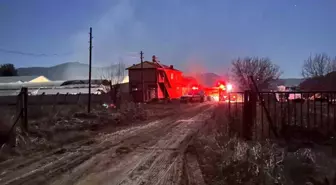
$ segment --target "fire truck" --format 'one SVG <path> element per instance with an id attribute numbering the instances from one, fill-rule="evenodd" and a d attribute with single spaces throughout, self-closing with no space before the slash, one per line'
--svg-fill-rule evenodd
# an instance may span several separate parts
<path id="1" fill-rule="evenodd" d="M 233 88 L 232 84 L 228 83 L 227 83 L 224 81 L 218 81 L 215 87 L 217 87 L 218 91 L 218 101 L 236 101 L 237 99 L 237 94 L 232 92 Z"/>
<path id="2" fill-rule="evenodd" d="M 190 90 L 187 94 L 181 96 L 180 100 L 182 103 L 195 102 L 199 102 L 201 103 L 205 101 L 206 97 L 206 95 L 204 89 L 202 89 L 200 85 L 193 85 Z"/>
<path id="3" fill-rule="evenodd" d="M 228 97 L 228 93 L 232 91 L 232 85 L 230 84 L 228 84 L 224 81 L 218 81 L 216 85 L 217 88 L 218 86 L 218 93 L 219 101 L 225 101 Z"/>
<path id="4" fill-rule="evenodd" d="M 237 94 L 233 92 L 232 93 L 233 85 L 224 81 L 219 81 L 212 87 L 203 87 L 200 85 L 192 85 L 189 92 L 185 95 L 181 96 L 180 101 L 184 103 L 191 102 L 195 102 L 214 101 L 227 101 L 231 102 L 233 101 L 237 101 Z"/>

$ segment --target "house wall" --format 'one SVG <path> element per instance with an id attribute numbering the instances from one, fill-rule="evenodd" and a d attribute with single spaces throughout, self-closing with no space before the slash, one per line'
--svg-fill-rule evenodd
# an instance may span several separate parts
<path id="1" fill-rule="evenodd" d="M 165 69 L 165 71 L 169 79 L 171 86 L 168 90 L 171 98 L 178 98 L 182 96 L 182 91 L 183 83 L 182 72 L 177 70 Z"/>
<path id="2" fill-rule="evenodd" d="M 156 69 L 154 68 L 150 69 L 143 69 L 143 78 L 145 83 L 157 83 Z M 141 83 L 141 69 L 130 69 L 129 72 L 129 82 L 136 83 Z"/>
<path id="3" fill-rule="evenodd" d="M 171 83 L 176 86 L 176 84 L 181 82 L 182 80 L 182 72 L 175 70 L 165 69 L 165 71 Z"/>
<path id="4" fill-rule="evenodd" d="M 156 68 L 151 68 L 147 69 L 142 69 L 143 70 L 144 90 L 145 95 L 144 96 L 145 100 L 153 99 L 154 98 L 158 98 L 158 89 L 157 78 L 158 80 L 157 73 L 158 75 L 157 70 Z M 141 69 L 133 69 L 129 69 L 129 90 L 131 93 L 134 101 L 138 102 L 143 100 L 142 90 Z"/>
<path id="5" fill-rule="evenodd" d="M 123 93 L 129 93 L 129 83 L 124 83 L 120 84 L 120 92 Z"/>
<path id="6" fill-rule="evenodd" d="M 160 71 L 156 68 L 143 68 L 144 87 L 144 91 L 145 95 L 144 96 L 145 100 L 149 100 L 153 98 L 164 98 L 164 93 L 160 87 L 159 83 L 164 82 L 164 81 L 160 76 Z M 171 85 L 171 87 L 166 86 L 169 94 L 171 98 L 178 98 L 182 96 L 183 90 L 183 81 L 182 72 L 177 70 L 169 69 L 164 69 L 168 79 Z M 134 98 L 134 101 L 142 101 L 143 97 L 142 93 L 141 68 L 137 68 L 128 70 L 129 74 L 129 88 L 133 98 Z"/>

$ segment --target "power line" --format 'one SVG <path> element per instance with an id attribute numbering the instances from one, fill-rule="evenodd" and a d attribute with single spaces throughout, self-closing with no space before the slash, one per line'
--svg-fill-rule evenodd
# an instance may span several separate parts
<path id="1" fill-rule="evenodd" d="M 61 54 L 51 54 L 37 53 L 33 53 L 25 52 L 14 50 L 9 50 L 0 48 L 0 53 L 6 53 L 11 54 L 22 55 L 26 56 L 39 57 L 48 57 L 59 56 L 57 57 L 62 56 L 66 56 L 72 54 L 72 52 L 69 52 Z"/>

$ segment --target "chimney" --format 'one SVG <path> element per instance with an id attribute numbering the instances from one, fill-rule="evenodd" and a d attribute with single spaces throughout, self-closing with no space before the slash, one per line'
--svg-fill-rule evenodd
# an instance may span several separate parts
<path id="1" fill-rule="evenodd" d="M 174 69 L 172 64 L 171 66 L 170 64 L 170 69 Z"/>
<path id="2" fill-rule="evenodd" d="M 156 56 L 154 54 L 152 57 L 152 62 L 154 63 L 158 62 L 156 60 Z"/>

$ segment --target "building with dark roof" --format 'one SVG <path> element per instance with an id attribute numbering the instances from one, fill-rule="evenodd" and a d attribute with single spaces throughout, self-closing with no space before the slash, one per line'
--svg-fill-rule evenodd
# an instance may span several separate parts
<path id="1" fill-rule="evenodd" d="M 155 98 L 159 99 L 164 98 L 178 98 L 182 95 L 183 81 L 182 72 L 174 68 L 173 65 L 168 66 L 163 64 L 156 60 L 156 56 L 153 56 L 152 61 L 145 61 L 142 63 L 134 64 L 130 67 L 126 69 L 128 70 L 130 92 L 135 102 L 148 101 Z M 142 79 L 144 83 L 144 87 L 142 87 Z M 143 73 L 143 79 L 141 78 Z"/>

